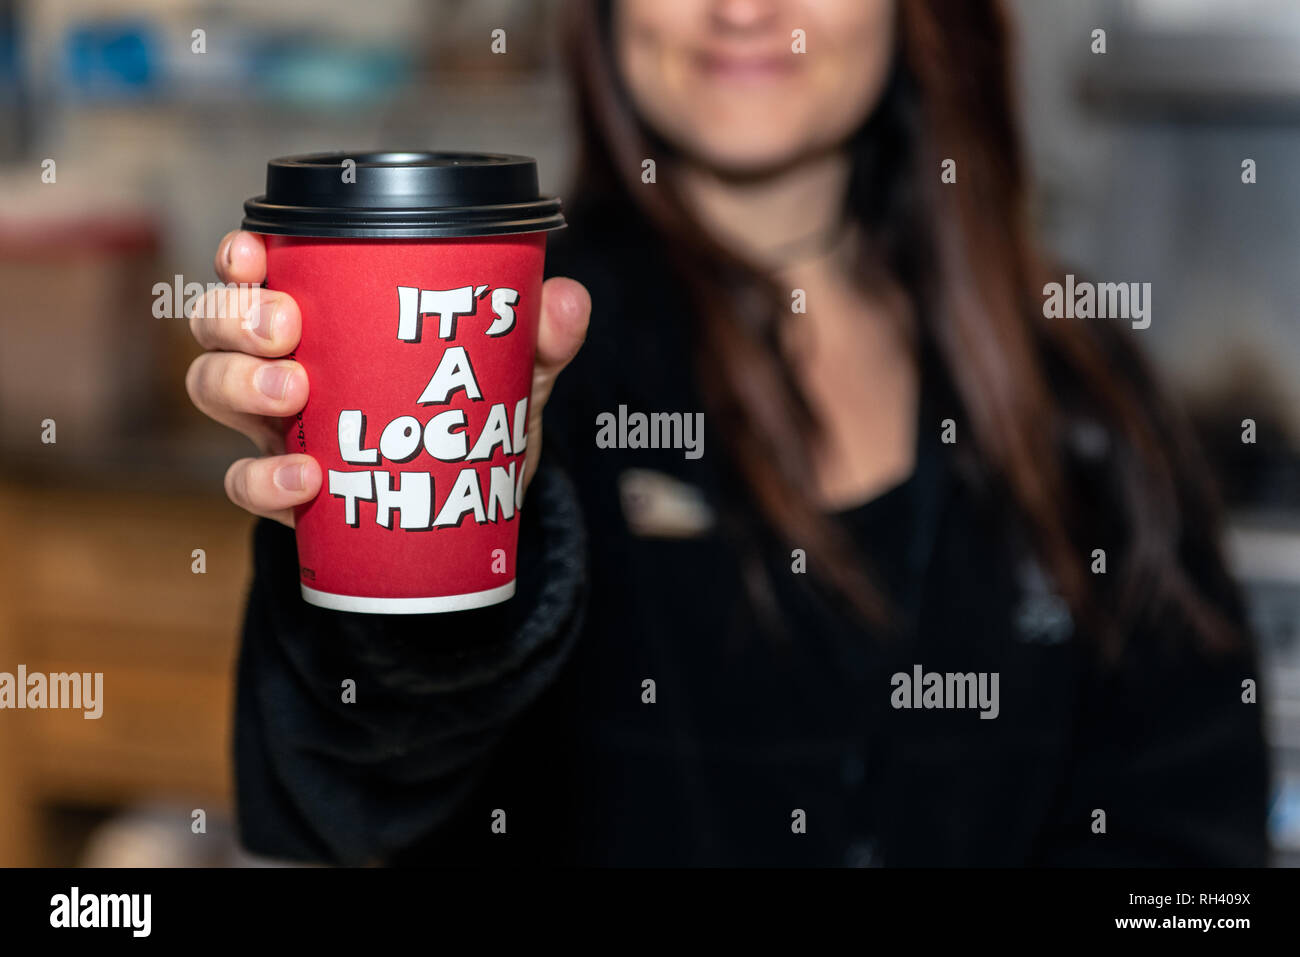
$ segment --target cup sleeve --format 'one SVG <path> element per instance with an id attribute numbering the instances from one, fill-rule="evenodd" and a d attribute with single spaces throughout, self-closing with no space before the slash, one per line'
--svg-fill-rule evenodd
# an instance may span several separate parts
<path id="1" fill-rule="evenodd" d="M 355 865 L 384 862 L 446 826 L 478 780 L 491 754 L 510 728 L 560 675 L 581 629 L 587 582 L 585 531 L 575 490 L 564 470 L 544 458 L 521 509 L 517 592 L 512 600 L 487 608 L 437 615 L 371 615 L 325 610 L 301 600 L 293 530 L 264 519 L 254 531 L 254 569 L 238 665 L 234 745 L 237 813 L 241 842 L 252 853 L 274 858 Z"/>

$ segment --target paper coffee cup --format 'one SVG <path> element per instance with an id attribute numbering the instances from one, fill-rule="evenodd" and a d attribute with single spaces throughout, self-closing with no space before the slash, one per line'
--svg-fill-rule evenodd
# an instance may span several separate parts
<path id="1" fill-rule="evenodd" d="M 246 202 L 243 228 L 266 235 L 268 288 L 291 294 L 302 312 L 302 337 L 295 354 L 309 379 L 309 401 L 286 429 L 287 451 L 311 454 L 322 466 L 320 495 L 296 511 L 296 536 L 303 598 L 327 609 L 374 613 L 434 613 L 482 607 L 514 595 L 521 488 L 547 231 L 564 226 L 559 200 L 539 196 L 535 161 L 525 157 L 468 153 L 356 152 L 280 158 L 268 163 L 266 194 Z"/>

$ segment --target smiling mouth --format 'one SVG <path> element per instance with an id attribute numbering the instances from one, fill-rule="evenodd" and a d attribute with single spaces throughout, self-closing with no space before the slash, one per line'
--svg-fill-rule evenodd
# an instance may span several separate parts
<path id="1" fill-rule="evenodd" d="M 708 79 L 732 82 L 762 82 L 783 79 L 793 75 L 799 67 L 794 54 L 783 54 L 756 56 L 737 56 L 702 53 L 693 58 L 698 71 Z"/>

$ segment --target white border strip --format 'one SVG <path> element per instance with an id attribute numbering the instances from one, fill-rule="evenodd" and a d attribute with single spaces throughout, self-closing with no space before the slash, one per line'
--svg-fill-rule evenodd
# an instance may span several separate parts
<path id="1" fill-rule="evenodd" d="M 301 584 L 301 592 L 304 600 L 314 605 L 333 610 L 365 613 L 388 614 L 411 614 L 438 613 L 472 609 L 496 604 L 512 597 L 515 593 L 515 580 L 507 584 L 479 592 L 447 596 L 412 598 L 389 598 L 350 596 L 320 591 Z"/>

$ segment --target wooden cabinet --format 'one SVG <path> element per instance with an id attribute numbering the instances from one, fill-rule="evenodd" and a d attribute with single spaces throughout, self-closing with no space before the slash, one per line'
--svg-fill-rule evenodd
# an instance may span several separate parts
<path id="1" fill-rule="evenodd" d="M 229 811 L 231 795 L 230 735 L 234 667 L 250 564 L 251 518 L 216 494 L 175 493 L 150 489 L 92 491 L 82 487 L 0 486 L 0 672 L 15 673 L 21 663 L 29 673 L 102 672 L 103 716 L 87 720 L 82 710 L 0 710 L 0 866 L 48 864 L 42 842 L 42 808 L 53 804 L 108 806 L 144 799 L 165 798 L 218 812 Z M 195 573 L 195 549 L 203 549 L 204 573 Z"/>

